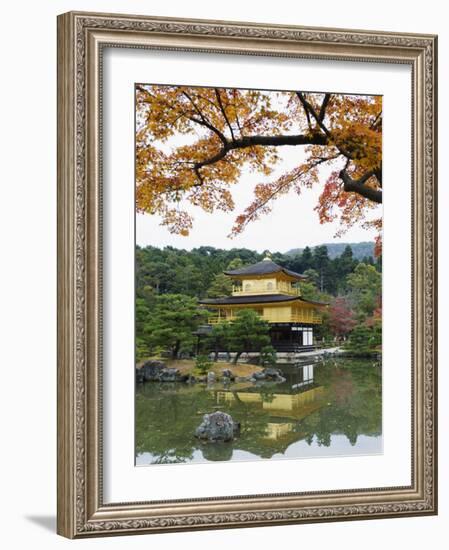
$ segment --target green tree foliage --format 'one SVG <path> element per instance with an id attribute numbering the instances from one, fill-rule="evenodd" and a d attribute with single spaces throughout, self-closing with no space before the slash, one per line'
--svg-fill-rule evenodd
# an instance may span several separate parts
<path id="1" fill-rule="evenodd" d="M 213 364 L 212 362 L 207 355 L 198 355 L 196 358 L 195 365 L 195 369 L 200 375 L 204 375 L 208 373 L 208 371 L 212 368 Z"/>
<path id="2" fill-rule="evenodd" d="M 303 275 L 305 275 L 308 279 L 308 283 L 312 283 L 317 289 L 320 282 L 320 274 L 314 269 L 310 268 L 305 270 L 304 269 Z"/>
<path id="3" fill-rule="evenodd" d="M 220 298 L 232 295 L 232 280 L 227 276 L 222 273 L 218 273 L 220 274 L 215 275 L 213 280 L 210 286 L 207 291 L 207 296 L 210 298 Z"/>
<path id="4" fill-rule="evenodd" d="M 307 300 L 322 302 L 327 303 L 331 300 L 331 296 L 326 293 L 321 291 L 319 287 L 320 281 L 320 276 L 318 272 L 314 269 L 308 269 L 303 273 L 309 278 L 304 281 L 300 281 L 299 286 L 301 293 L 302 297 Z"/>
<path id="5" fill-rule="evenodd" d="M 238 312 L 235 319 L 230 325 L 229 344 L 231 349 L 236 352 L 234 359 L 234 363 L 238 363 L 237 362 L 242 353 L 253 351 L 260 351 L 261 347 L 270 345 L 269 328 L 269 324 L 265 321 L 261 319 L 257 313 L 251 310 L 243 310 Z"/>
<path id="6" fill-rule="evenodd" d="M 272 366 L 276 365 L 277 359 L 277 354 L 275 349 L 270 345 L 261 348 L 260 353 L 260 358 L 259 360 L 261 365 L 265 367 L 268 366 Z"/>
<path id="7" fill-rule="evenodd" d="M 205 349 L 214 353 L 214 361 L 218 360 L 219 351 L 236 352 L 233 363 L 237 362 L 242 353 L 253 351 L 265 351 L 266 359 L 274 349 L 270 347 L 269 329 L 269 325 L 266 321 L 262 320 L 256 312 L 252 310 L 243 310 L 238 312 L 234 321 L 230 322 L 224 322 L 213 326 L 212 330 L 205 340 Z"/>
<path id="8" fill-rule="evenodd" d="M 232 279 L 228 276 L 221 272 L 214 276 L 212 283 L 207 292 L 207 296 L 210 298 L 218 298 L 223 297 L 230 296 L 232 292 Z M 236 258 L 227 264 L 226 271 L 234 270 L 243 266 L 243 262 L 240 258 Z"/>
<path id="9" fill-rule="evenodd" d="M 226 271 L 230 271 L 239 269 L 239 268 L 243 267 L 244 263 L 240 257 L 235 257 L 234 259 L 230 261 L 226 268 Z"/>
<path id="10" fill-rule="evenodd" d="M 144 358 L 149 356 L 151 353 L 150 333 L 148 331 L 148 326 L 147 324 L 151 313 L 150 308 L 146 300 L 142 298 L 137 298 L 136 301 L 135 320 L 136 324 L 136 361 L 138 362 Z"/>
<path id="11" fill-rule="evenodd" d="M 376 270 L 375 266 L 363 263 L 360 263 L 355 267 L 354 271 L 347 276 L 347 286 L 355 306 L 358 319 L 363 320 L 372 315 L 378 304 L 381 293 L 382 283 L 381 274 Z"/>
<path id="12" fill-rule="evenodd" d="M 237 248 L 229 250 L 217 249 L 213 247 L 200 247 L 189 251 L 168 246 L 161 249 L 149 246 L 144 248 L 136 247 L 136 293 L 138 297 L 145 297 L 150 290 L 155 294 L 184 294 L 194 297 L 203 298 L 212 284 L 215 276 L 220 274 L 228 268 L 233 269 L 262 260 L 263 255 L 251 250 Z"/>
<path id="13" fill-rule="evenodd" d="M 143 332 L 147 337 L 148 343 L 152 346 L 161 346 L 170 351 L 172 358 L 178 357 L 180 351 L 190 351 L 193 349 L 194 337 L 192 333 L 196 330 L 205 313 L 198 309 L 197 302 L 194 298 L 179 294 L 166 294 L 157 296 L 154 306 L 149 314 L 144 321 Z"/>
<path id="14" fill-rule="evenodd" d="M 379 351 L 378 348 L 381 343 L 381 333 L 379 330 L 379 326 L 367 326 L 366 324 L 362 324 L 355 327 L 350 334 L 348 343 L 345 345 L 345 349 L 353 355 L 356 356 L 369 356 Z"/>
<path id="15" fill-rule="evenodd" d="M 319 246 L 314 249 L 313 258 L 313 266 L 314 270 L 318 273 L 318 278 L 317 285 L 320 291 L 324 292 L 325 289 L 331 292 L 334 292 L 336 286 L 332 277 L 332 265 L 328 253 L 326 246 Z"/>
<path id="16" fill-rule="evenodd" d="M 216 362 L 218 359 L 218 355 L 220 351 L 229 351 L 230 339 L 230 335 L 231 327 L 229 322 L 223 322 L 218 324 L 214 325 L 210 333 L 207 337 L 205 341 L 205 348 L 209 351 L 214 352 L 214 361 Z"/>
<path id="17" fill-rule="evenodd" d="M 343 293 L 347 291 L 347 276 L 354 271 L 359 262 L 354 259 L 353 252 L 350 246 L 346 246 L 342 254 L 336 258 L 332 263 L 333 269 L 335 275 L 336 285 L 336 289 L 339 293 Z"/>
<path id="18" fill-rule="evenodd" d="M 312 254 L 310 247 L 305 247 L 301 255 L 302 270 L 305 271 L 305 270 L 313 268 L 314 264 L 314 262 Z"/>

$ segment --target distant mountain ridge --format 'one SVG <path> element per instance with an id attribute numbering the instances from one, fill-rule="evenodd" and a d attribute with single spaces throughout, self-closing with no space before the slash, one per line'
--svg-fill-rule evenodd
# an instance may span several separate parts
<path id="1" fill-rule="evenodd" d="M 323 243 L 322 245 L 310 246 L 311 251 L 319 246 L 326 246 L 330 258 L 333 259 L 341 255 L 346 247 L 346 246 L 350 246 L 352 250 L 354 258 L 361 260 L 366 257 L 374 257 L 374 250 L 375 242 L 361 242 L 357 243 Z M 293 256 L 303 252 L 304 248 L 296 248 L 288 251 L 285 254 Z"/>

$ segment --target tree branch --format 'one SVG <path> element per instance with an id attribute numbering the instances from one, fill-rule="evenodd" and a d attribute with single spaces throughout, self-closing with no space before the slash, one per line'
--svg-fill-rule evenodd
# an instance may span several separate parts
<path id="1" fill-rule="evenodd" d="M 206 118 L 202 112 L 198 107 L 190 96 L 184 91 L 183 94 L 190 102 L 201 119 L 191 116 L 187 118 L 198 124 L 202 125 L 206 127 L 216 134 L 223 143 L 226 144 L 227 140 L 223 133 L 219 130 Z"/>
<path id="2" fill-rule="evenodd" d="M 380 165 L 379 167 L 373 170 L 374 174 L 376 177 L 380 185 L 381 188 L 382 186 L 382 168 Z"/>
<path id="3" fill-rule="evenodd" d="M 326 93 L 321 106 L 319 115 L 318 119 L 319 118 L 320 123 L 323 123 L 325 117 L 326 111 L 326 109 L 331 97 L 331 95 L 330 93 Z"/>
<path id="4" fill-rule="evenodd" d="M 242 225 L 243 228 L 249 223 L 255 219 L 253 218 L 257 215 L 258 211 L 265 207 L 277 194 L 281 193 L 284 189 L 292 184 L 294 179 L 299 179 L 299 177 L 304 175 L 309 172 L 313 169 L 324 163 L 335 159 L 341 155 L 337 154 L 337 155 L 330 157 L 322 157 L 318 159 L 305 169 L 301 173 L 296 175 L 296 178 L 288 178 L 284 181 L 278 184 L 276 188 L 261 202 L 249 213 L 248 217 Z"/>
<path id="5" fill-rule="evenodd" d="M 214 90 L 221 111 L 229 128 L 231 134 L 232 140 L 233 142 L 235 139 L 233 129 L 228 118 L 223 104 L 221 98 L 219 91 L 216 87 Z"/>
<path id="6" fill-rule="evenodd" d="M 340 171 L 339 175 L 342 180 L 344 185 L 343 188 L 345 192 L 355 192 L 364 197 L 376 203 L 382 203 L 382 190 L 375 189 L 364 184 L 373 176 L 377 177 L 375 169 L 366 173 L 358 179 L 354 179 L 347 173 L 346 168 Z"/>
<path id="7" fill-rule="evenodd" d="M 372 123 L 370 127 L 372 128 L 376 128 L 376 127 L 381 120 L 382 120 L 381 115 L 382 115 L 382 111 L 380 111 L 376 116 Z"/>
<path id="8" fill-rule="evenodd" d="M 308 109 L 303 103 L 303 108 L 306 115 L 307 122 L 310 133 L 311 132 L 313 131 L 313 127 L 312 126 L 310 114 Z"/>
<path id="9" fill-rule="evenodd" d="M 206 160 L 195 163 L 195 168 L 200 168 L 214 163 L 224 158 L 229 151 L 260 145 L 260 146 L 309 145 L 326 145 L 328 141 L 326 136 L 321 134 L 313 135 L 301 135 L 288 135 L 266 136 L 259 135 L 251 136 L 244 136 L 231 142 L 227 141 L 224 144 L 222 149 L 215 155 Z"/>
<path id="10" fill-rule="evenodd" d="M 322 119 L 320 119 L 320 115 L 316 113 L 314 107 L 308 102 L 303 93 L 298 91 L 296 94 L 304 108 L 306 110 L 311 114 L 316 121 L 320 129 L 325 133 L 327 137 L 330 137 L 330 132 L 324 124 Z M 323 114 L 323 118 L 324 120 L 324 116 L 325 108 Z M 320 112 L 321 115 L 321 109 Z"/>
<path id="11" fill-rule="evenodd" d="M 193 167 L 194 171 L 199 181 L 199 183 L 198 185 L 200 186 L 204 184 L 204 180 L 199 170 L 199 167 L 195 166 Z"/>
<path id="12" fill-rule="evenodd" d="M 330 140 L 331 136 L 331 133 L 324 124 L 323 122 L 327 105 L 329 102 L 330 98 L 330 94 L 326 94 L 321 107 L 319 115 L 317 114 L 314 108 L 307 100 L 304 95 L 300 92 L 296 92 L 299 99 L 305 108 L 307 108 L 316 121 L 319 127 L 326 135 Z M 352 160 L 352 156 L 350 152 L 342 147 L 339 143 L 334 142 L 335 147 L 346 157 Z M 329 98 L 326 100 L 327 95 Z"/>
<path id="13" fill-rule="evenodd" d="M 206 120 L 197 119 L 196 117 L 185 115 L 188 119 L 211 130 L 212 132 L 216 134 L 222 143 L 226 146 L 228 142 L 226 138 L 223 133 L 214 126 L 211 124 Z"/>

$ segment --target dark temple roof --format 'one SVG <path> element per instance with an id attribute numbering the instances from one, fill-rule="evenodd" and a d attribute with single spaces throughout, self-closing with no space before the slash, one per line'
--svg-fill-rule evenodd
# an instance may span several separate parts
<path id="1" fill-rule="evenodd" d="M 287 269 L 279 265 L 267 258 L 255 264 L 245 267 L 230 271 L 225 271 L 224 274 L 230 276 L 258 275 L 266 275 L 274 273 L 282 272 L 291 277 L 298 279 L 307 279 L 307 277 L 303 275 Z"/>
<path id="2" fill-rule="evenodd" d="M 262 295 L 240 296 L 235 296 L 213 299 L 204 299 L 199 301 L 200 304 L 207 305 L 238 305 L 260 303 L 269 303 L 288 302 L 299 301 L 305 303 L 324 306 L 329 304 L 326 303 L 307 300 L 299 296 L 291 296 L 279 294 L 274 294 L 270 295 Z"/>

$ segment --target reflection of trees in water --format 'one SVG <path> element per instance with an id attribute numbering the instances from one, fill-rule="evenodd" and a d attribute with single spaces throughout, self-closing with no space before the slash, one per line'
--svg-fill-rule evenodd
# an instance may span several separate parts
<path id="1" fill-rule="evenodd" d="M 277 385 L 278 384 L 274 383 L 267 382 L 262 384 L 258 387 L 258 392 L 261 397 L 263 403 L 270 403 L 274 400 L 276 392 L 277 386 Z"/>
<path id="2" fill-rule="evenodd" d="M 154 463 L 190 462 L 195 451 L 200 448 L 205 461 L 231 460 L 233 449 L 244 450 L 262 458 L 269 458 L 275 454 L 283 453 L 295 441 L 304 440 L 310 445 L 314 442 L 321 446 L 330 446 L 332 434 L 344 434 L 354 447 L 360 434 L 375 436 L 381 435 L 381 370 L 365 360 L 337 360 L 315 366 L 314 388 L 322 386 L 324 390 L 319 402 L 303 418 L 286 410 L 273 410 L 273 404 L 279 397 L 279 391 L 289 394 L 288 385 L 266 384 L 256 388 L 248 385 L 248 392 L 254 395 L 254 402 L 240 399 L 241 391 L 230 388 L 228 400 L 223 400 L 224 388 L 219 391 L 209 390 L 199 385 L 147 383 L 138 389 L 136 397 L 136 454 L 150 452 Z M 218 409 L 228 412 L 241 424 L 241 436 L 232 443 L 202 444 L 194 438 L 195 429 L 200 424 L 203 415 Z"/>
<path id="3" fill-rule="evenodd" d="M 192 459 L 195 448 L 192 444 L 191 437 L 192 421 L 199 423 L 201 416 L 197 414 L 201 404 L 208 395 L 203 392 L 190 392 L 185 395 L 181 395 L 182 390 L 178 384 L 167 384 L 147 383 L 138 390 L 136 397 L 136 453 L 150 452 L 153 456 L 153 462 L 160 463 L 185 462 Z"/>
<path id="4" fill-rule="evenodd" d="M 315 434 L 317 445 L 330 446 L 330 436 L 334 434 L 341 434 L 345 435 L 353 447 L 356 443 L 359 435 L 381 436 L 382 414 L 381 392 L 381 370 L 379 365 L 373 366 L 371 362 L 351 360 L 349 363 L 342 360 L 332 364 L 328 364 L 317 370 L 316 380 L 326 385 L 328 391 L 327 395 L 328 405 L 324 407 L 317 413 L 310 415 L 301 422 L 301 428 L 307 432 L 306 441 L 311 444 Z"/>

